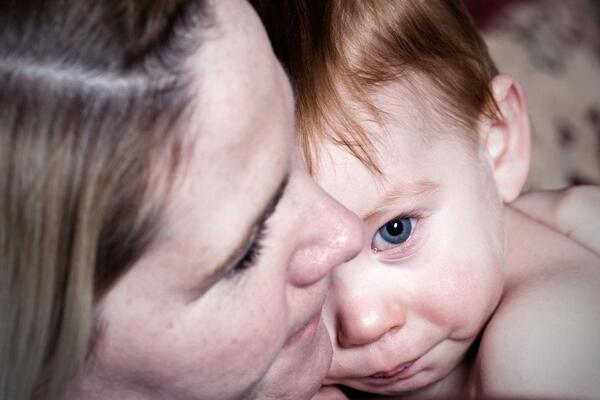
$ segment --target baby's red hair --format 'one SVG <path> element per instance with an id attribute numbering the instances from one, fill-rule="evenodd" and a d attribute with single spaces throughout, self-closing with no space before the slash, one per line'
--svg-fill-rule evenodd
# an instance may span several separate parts
<path id="1" fill-rule="evenodd" d="M 498 114 L 489 83 L 498 72 L 483 40 L 462 3 L 455 0 L 282 0 L 276 2 L 255 0 L 254 4 L 267 29 L 275 51 L 291 78 L 297 90 L 298 102 L 297 119 L 298 137 L 309 171 L 314 172 L 317 148 L 316 139 L 326 138 L 345 147 L 357 158 L 373 171 L 379 171 L 372 149 L 372 140 L 359 124 L 351 106 L 360 105 L 377 120 L 380 112 L 369 100 L 371 92 L 386 83 L 410 76 L 425 77 L 432 85 L 440 112 L 472 133 L 482 115 L 492 119 Z"/>

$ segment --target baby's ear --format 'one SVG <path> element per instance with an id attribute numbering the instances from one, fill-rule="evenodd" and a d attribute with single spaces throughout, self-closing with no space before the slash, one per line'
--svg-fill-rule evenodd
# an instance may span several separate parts
<path id="1" fill-rule="evenodd" d="M 506 75 L 498 75 L 491 81 L 491 89 L 500 112 L 496 119 L 488 124 L 484 124 L 486 132 L 482 132 L 484 141 L 485 149 L 491 160 L 497 187 L 503 201 L 507 203 L 515 199 L 519 194 L 526 180 L 529 168 L 530 156 L 530 127 L 526 103 L 521 87 L 515 79 Z"/>

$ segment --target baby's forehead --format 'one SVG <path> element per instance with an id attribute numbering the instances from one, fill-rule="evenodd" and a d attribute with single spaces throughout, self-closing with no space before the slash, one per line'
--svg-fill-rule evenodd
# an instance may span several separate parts
<path id="1" fill-rule="evenodd" d="M 305 142 L 313 149 L 304 154 L 310 159 L 311 171 L 317 179 L 323 180 L 324 173 L 319 170 L 326 169 L 328 175 L 334 175 L 341 179 L 348 179 L 355 182 L 373 181 L 379 188 L 398 178 L 386 176 L 389 165 L 399 161 L 409 169 L 416 167 L 417 172 L 436 161 L 427 156 L 433 143 L 454 142 L 453 146 L 467 147 L 467 142 L 463 139 L 469 136 L 464 127 L 451 118 L 433 84 L 426 78 L 420 78 L 416 73 L 405 77 L 380 84 L 359 92 L 339 86 L 337 92 L 341 100 L 337 108 L 324 106 L 311 118 L 304 121 Z M 368 160 L 361 156 L 361 151 L 369 155 Z M 351 170 L 352 174 L 340 172 L 344 170 Z"/>
<path id="2" fill-rule="evenodd" d="M 419 124 L 421 128 L 429 128 L 433 121 L 432 111 L 440 108 L 440 95 L 430 80 L 415 73 L 407 74 L 396 79 L 372 86 L 360 88 L 360 92 L 345 88 L 341 88 L 339 93 L 348 109 L 359 122 L 366 122 L 373 119 L 371 110 L 375 109 L 380 112 L 385 121 L 405 120 L 411 119 L 415 124 Z M 437 115 L 434 117 L 444 119 L 444 115 Z"/>
<path id="3" fill-rule="evenodd" d="M 384 189 L 388 184 L 384 179 L 384 175 L 374 173 L 358 159 L 341 147 L 332 143 L 324 144 L 319 154 L 318 167 L 315 171 L 314 176 L 315 180 L 327 193 L 341 202 L 344 206 L 360 216 L 370 212 L 371 207 L 377 200 L 379 188 Z"/>
<path id="4" fill-rule="evenodd" d="M 403 134 L 411 141 L 413 146 L 421 147 L 428 144 L 433 137 L 438 136 L 441 131 L 449 132 L 454 124 L 453 119 L 445 112 L 442 98 L 428 79 L 413 74 L 391 81 L 372 88 L 366 88 L 362 93 L 357 93 L 347 88 L 339 88 L 339 94 L 342 101 L 341 109 L 335 109 L 318 116 L 320 120 L 308 125 L 309 129 L 327 129 L 341 131 L 350 138 L 350 142 L 357 142 L 355 133 L 348 129 L 347 123 L 349 119 L 372 141 L 375 147 L 382 147 L 387 150 L 386 139 L 389 135 L 396 135 Z M 322 142 L 318 141 L 314 146 L 322 146 Z M 382 149 L 373 148 L 376 153 Z M 313 137 L 319 137 L 316 131 Z M 382 146 L 376 146 L 382 141 Z M 324 102 L 329 101 L 325 97 Z M 457 126 L 453 128 L 463 128 Z"/>
<path id="5" fill-rule="evenodd" d="M 366 218 L 375 213 L 382 203 L 392 204 L 396 200 L 408 201 L 437 186 L 431 179 L 429 171 L 433 170 L 433 165 L 428 165 L 428 161 L 419 155 L 419 151 L 410 148 L 396 140 L 375 141 L 375 147 L 377 151 L 377 162 L 381 172 L 374 172 L 341 145 L 330 141 L 321 143 L 318 159 L 318 164 L 314 174 L 316 181 L 331 195 L 362 218 Z"/>
<path id="6" fill-rule="evenodd" d="M 344 96 L 343 110 L 335 110 L 315 121 L 306 125 L 311 146 L 315 149 L 313 162 L 318 166 L 327 153 L 335 153 L 342 148 L 352 155 L 352 147 L 362 147 L 372 158 L 375 163 L 387 158 L 389 153 L 426 151 L 434 137 L 439 137 L 442 131 L 447 132 L 449 124 L 440 120 L 426 99 L 400 84 L 390 84 L 370 94 L 368 99 L 358 100 L 350 95 Z M 381 178 L 380 174 L 367 166 L 377 177 Z M 361 141 L 364 136 L 368 141 Z M 340 153 L 337 158 L 343 157 Z"/>

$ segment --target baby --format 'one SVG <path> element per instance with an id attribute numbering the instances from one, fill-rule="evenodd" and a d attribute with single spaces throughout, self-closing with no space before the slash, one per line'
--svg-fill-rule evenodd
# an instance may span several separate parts
<path id="1" fill-rule="evenodd" d="M 463 6 L 458 1 L 307 0 L 297 3 L 289 1 L 276 13 L 257 3 L 278 54 L 297 86 L 299 107 L 298 118 L 299 139 L 309 170 L 329 193 L 362 218 L 366 240 L 361 255 L 334 270 L 325 316 L 334 349 L 334 358 L 320 398 L 338 398 L 342 393 L 331 385 L 362 392 L 416 398 L 439 396 L 516 396 L 600 398 L 600 190 L 592 187 L 573 188 L 557 193 L 535 193 L 519 197 L 529 169 L 530 131 L 525 100 L 520 85 L 511 77 L 499 74 Z"/>

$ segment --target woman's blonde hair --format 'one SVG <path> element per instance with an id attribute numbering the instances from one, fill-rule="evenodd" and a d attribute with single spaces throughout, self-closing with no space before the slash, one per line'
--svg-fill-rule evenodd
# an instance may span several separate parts
<path id="1" fill-rule="evenodd" d="M 93 305 L 115 282 L 151 243 L 158 226 L 169 182 L 181 156 L 183 138 L 180 125 L 189 104 L 185 60 L 200 40 L 198 27 L 205 24 L 208 14 L 203 1 L 135 0 L 116 2 L 84 0 L 24 0 L 0 4 L 0 313 L 0 399 L 59 399 L 85 362 L 93 327 Z"/>
<path id="2" fill-rule="evenodd" d="M 440 112 L 462 126 L 474 128 L 482 115 L 494 119 L 498 111 L 488 84 L 498 72 L 482 39 L 461 2 L 456 0 L 285 0 L 278 2 L 263 0 L 251 0 L 265 24 L 275 51 L 296 86 L 298 98 L 298 137 L 309 171 L 313 171 L 317 151 L 316 140 L 324 137 L 343 146 L 373 171 L 379 170 L 371 151 L 371 139 L 358 122 L 351 104 L 362 105 L 376 120 L 380 111 L 369 101 L 371 92 L 376 88 L 414 73 L 427 79 L 432 85 Z"/>

